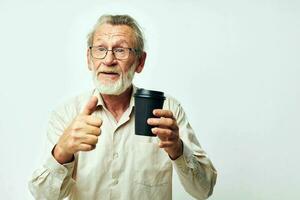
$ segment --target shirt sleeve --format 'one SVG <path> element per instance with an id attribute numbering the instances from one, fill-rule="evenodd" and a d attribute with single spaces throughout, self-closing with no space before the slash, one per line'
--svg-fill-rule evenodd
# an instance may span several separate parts
<path id="1" fill-rule="evenodd" d="M 70 122 L 64 114 L 65 114 L 62 109 L 60 112 L 53 112 L 50 118 L 47 133 L 47 138 L 45 152 L 44 156 L 45 160 L 42 166 L 36 170 L 34 172 L 29 182 L 29 189 L 32 194 L 36 199 L 57 200 L 62 199 L 70 194 L 72 189 L 75 184 L 75 181 L 72 177 L 73 172 L 75 164 L 75 161 L 68 163 L 62 165 L 56 161 L 52 154 L 52 150 L 57 142 L 59 137 L 63 132 L 66 127 Z"/>
<path id="2" fill-rule="evenodd" d="M 178 104 L 175 114 L 179 128 L 180 137 L 183 143 L 183 155 L 176 159 L 172 161 L 175 169 L 179 177 L 180 181 L 184 188 L 189 194 L 197 199 L 206 199 L 212 194 L 215 183 L 216 183 L 217 173 L 212 163 L 205 152 L 201 147 L 197 139 L 193 130 L 188 121 L 185 113 L 182 107 Z"/>

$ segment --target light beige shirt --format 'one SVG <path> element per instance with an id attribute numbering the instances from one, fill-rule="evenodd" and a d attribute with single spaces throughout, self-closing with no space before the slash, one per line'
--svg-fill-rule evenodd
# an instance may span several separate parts
<path id="1" fill-rule="evenodd" d="M 94 90 L 76 97 L 69 102 L 55 110 L 51 115 L 47 132 L 46 159 L 41 167 L 34 172 L 32 178 L 29 183 L 29 188 L 33 196 L 37 199 L 48 199 L 55 200 L 65 198 L 75 200 L 108 200 L 112 199 L 129 200 L 168 200 L 172 199 L 172 175 L 174 167 L 180 179 L 181 183 L 187 192 L 196 199 L 205 199 L 212 193 L 216 180 L 217 173 L 208 157 L 201 147 L 192 129 L 180 104 L 173 98 L 167 97 L 164 103 L 164 108 L 172 111 L 177 121 L 179 127 L 180 137 L 182 139 L 184 147 L 183 155 L 175 160 L 171 160 L 166 152 L 162 149 L 158 147 L 158 137 L 139 136 L 135 135 L 134 126 L 135 117 L 134 112 L 134 99 L 132 95 L 129 107 L 118 122 L 106 108 L 101 97 L 97 90 Z M 52 155 L 51 151 L 62 133 L 71 122 L 82 110 L 92 95 L 99 97 L 97 109 L 93 114 L 103 120 L 101 131 L 96 148 L 91 151 L 77 153 L 73 162 L 62 165 L 57 162 Z"/>

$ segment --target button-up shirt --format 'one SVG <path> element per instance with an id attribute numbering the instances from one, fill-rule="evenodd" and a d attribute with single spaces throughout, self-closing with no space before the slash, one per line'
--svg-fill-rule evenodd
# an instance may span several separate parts
<path id="1" fill-rule="evenodd" d="M 112 114 L 107 110 L 100 94 L 95 88 L 94 90 L 78 96 L 54 110 L 50 118 L 47 134 L 46 152 L 45 159 L 42 166 L 34 172 L 32 178 L 29 183 L 29 188 L 33 196 L 37 199 L 47 199 L 55 200 L 65 198 L 75 200 L 108 200 L 112 199 L 125 200 L 168 200 L 172 199 L 172 180 L 173 166 L 177 173 L 181 183 L 186 191 L 192 196 L 197 199 L 206 199 L 212 192 L 215 184 L 217 173 L 207 155 L 201 147 L 194 133 L 180 104 L 174 98 L 167 96 L 163 108 L 172 111 L 179 127 L 179 133 L 180 137 L 183 142 L 183 155 L 173 161 L 163 149 L 158 147 L 159 137 L 151 137 L 135 135 L 134 123 L 135 119 L 134 110 L 134 99 L 133 94 L 131 97 L 129 106 L 122 116 L 119 121 L 116 121 Z M 51 153 L 60 136 L 73 120 L 83 109 L 91 97 L 95 95 L 98 99 L 97 109 L 92 115 L 102 119 L 101 132 L 95 149 L 87 152 L 76 152 L 74 161 L 62 165 L 57 162 Z M 132 95 L 137 89 L 133 86 Z"/>

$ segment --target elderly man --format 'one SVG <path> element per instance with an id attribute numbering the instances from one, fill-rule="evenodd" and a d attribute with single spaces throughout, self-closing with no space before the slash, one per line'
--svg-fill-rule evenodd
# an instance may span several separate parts
<path id="1" fill-rule="evenodd" d="M 91 200 L 103 199 L 144 200 L 165 200 L 172 199 L 172 173 L 174 167 L 184 188 L 189 194 L 197 199 L 206 199 L 211 195 L 215 184 L 217 174 L 210 160 L 200 146 L 181 106 L 175 99 L 167 96 L 163 108 L 152 111 L 156 118 L 149 118 L 147 123 L 156 127 L 151 130 L 157 137 L 136 136 L 134 132 L 134 102 L 133 95 L 137 88 L 131 84 L 135 73 L 140 73 L 143 69 L 146 57 L 142 32 L 134 19 L 127 15 L 107 15 L 100 17 L 88 38 L 87 60 L 89 69 L 92 73 L 95 89 L 89 92 L 79 95 L 54 111 L 51 116 L 47 134 L 46 158 L 41 168 L 37 169 L 29 183 L 30 191 L 36 199 L 62 199 L 66 197 L 70 199 Z"/>

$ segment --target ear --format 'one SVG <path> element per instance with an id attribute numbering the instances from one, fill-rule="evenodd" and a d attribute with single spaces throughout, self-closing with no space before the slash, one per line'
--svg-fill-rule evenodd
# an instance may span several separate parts
<path id="1" fill-rule="evenodd" d="M 91 66 L 91 59 L 90 52 L 90 48 L 87 48 L 87 55 L 86 53 L 87 59 L 88 68 L 91 72 L 92 71 Z"/>
<path id="2" fill-rule="evenodd" d="M 143 70 L 147 54 L 145 53 L 147 52 L 142 52 L 142 54 L 138 60 L 138 64 L 135 70 L 135 72 L 139 73 Z"/>

